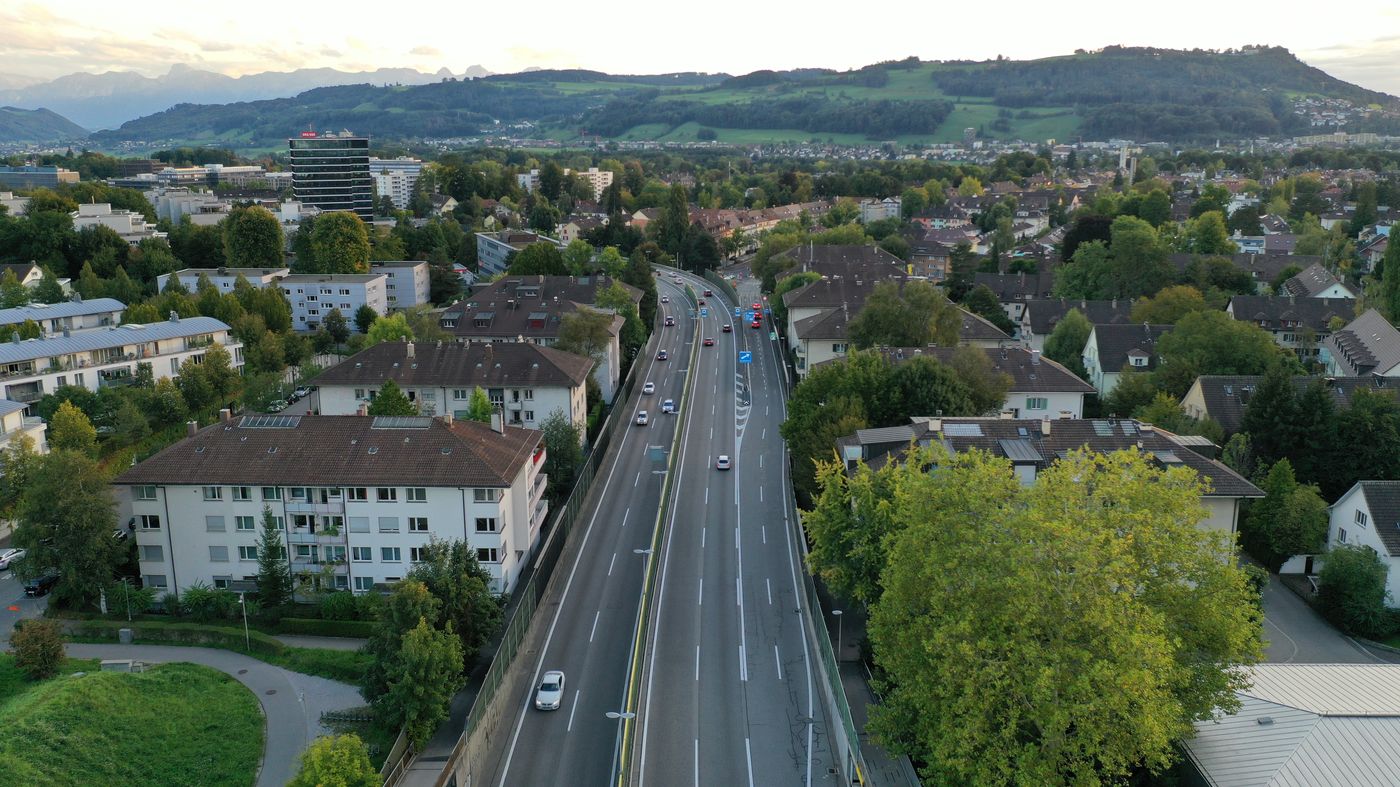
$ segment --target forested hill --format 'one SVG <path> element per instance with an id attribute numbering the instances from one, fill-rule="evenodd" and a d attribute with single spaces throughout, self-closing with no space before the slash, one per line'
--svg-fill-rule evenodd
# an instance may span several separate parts
<path id="1" fill-rule="evenodd" d="M 28 110 L 5 106 L 0 108 L 0 141 L 9 142 L 56 142 L 84 139 L 87 135 L 87 131 L 60 115 L 47 109 Z"/>
<path id="2" fill-rule="evenodd" d="M 611 75 L 583 70 L 529 72 L 411 86 L 358 85 L 321 88 L 290 98 L 222 105 L 181 105 L 94 135 L 97 145 L 134 141 L 275 149 L 290 134 L 309 127 L 331 130 L 345 128 L 383 139 L 466 137 L 490 134 L 574 139 L 583 134 L 622 139 L 762 141 L 822 139 L 851 143 L 897 139 L 910 142 L 960 139 L 965 128 L 975 128 L 980 138 L 1045 140 L 1128 138 L 1180 142 L 1307 133 L 1312 126 L 1294 108 L 1298 98 L 1330 99 L 1400 111 L 1396 98 L 1337 80 L 1277 47 L 1223 52 L 1110 47 L 1100 51 L 1031 61 L 929 62 L 910 59 L 843 72 L 821 69 L 757 72 L 735 77 L 724 74 Z M 1354 117 L 1346 129 L 1394 131 L 1384 124 L 1400 125 L 1400 114 L 1373 113 L 1371 118 Z"/>

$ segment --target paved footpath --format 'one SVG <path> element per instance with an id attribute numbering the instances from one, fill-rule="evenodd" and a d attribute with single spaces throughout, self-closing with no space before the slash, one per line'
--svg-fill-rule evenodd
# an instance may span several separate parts
<path id="1" fill-rule="evenodd" d="M 67 655 L 74 658 L 129 659 L 150 663 L 190 662 L 220 670 L 239 680 L 257 696 L 265 717 L 265 740 L 262 764 L 256 784 L 260 787 L 281 787 L 289 782 L 294 774 L 299 756 L 312 739 L 324 732 L 319 721 L 322 712 L 360 706 L 365 704 L 357 688 L 342 683 L 286 670 L 238 653 L 217 649 L 177 646 L 66 643 Z"/>

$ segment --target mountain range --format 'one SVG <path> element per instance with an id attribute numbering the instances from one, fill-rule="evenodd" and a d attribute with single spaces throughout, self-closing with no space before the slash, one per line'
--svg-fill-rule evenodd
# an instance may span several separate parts
<path id="1" fill-rule="evenodd" d="M 122 123 L 184 103 L 217 104 L 292 96 L 319 87 L 368 83 L 418 85 L 453 77 L 477 78 L 491 73 L 475 64 L 459 75 L 444 68 L 430 74 L 407 68 L 387 68 L 362 72 L 348 72 L 327 68 L 303 69 L 287 72 L 266 72 L 233 77 L 177 63 L 164 75 L 150 78 L 134 72 L 74 73 L 45 82 L 0 90 L 0 103 L 31 109 L 46 108 L 89 130 L 116 128 Z M 0 89 L 20 79 L 3 74 Z"/>

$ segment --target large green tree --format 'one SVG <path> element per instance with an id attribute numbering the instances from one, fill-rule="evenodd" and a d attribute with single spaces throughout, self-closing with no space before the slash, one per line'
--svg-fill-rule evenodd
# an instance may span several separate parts
<path id="1" fill-rule="evenodd" d="M 490 576 L 478 563 L 474 549 L 462 541 L 446 541 L 432 538 L 427 546 L 422 548 L 421 561 L 410 570 L 409 578 L 423 583 L 434 597 L 440 601 L 438 619 L 431 621 L 438 630 L 454 632 L 458 638 L 461 657 L 460 669 L 464 673 L 469 670 L 481 648 L 499 628 L 503 617 L 501 604 L 489 589 Z"/>
<path id="2" fill-rule="evenodd" d="M 808 555 L 808 567 L 839 598 L 869 605 L 878 600 L 881 592 L 880 578 L 886 563 L 888 539 L 895 529 L 894 510 L 894 492 L 897 474 L 903 472 L 907 465 L 891 461 L 875 471 L 862 463 L 851 473 L 847 473 L 844 463 L 839 461 L 824 461 L 817 464 L 816 482 L 820 491 L 811 510 L 804 513 L 802 524 L 811 546 Z"/>
<path id="3" fill-rule="evenodd" d="M 1083 365 L 1083 352 L 1093 326 L 1079 309 L 1070 309 L 1057 324 L 1045 341 L 1044 348 L 1045 357 L 1060 363 L 1080 377 L 1087 380 L 1088 374 Z"/>
<path id="4" fill-rule="evenodd" d="M 59 449 L 39 459 L 33 468 L 18 506 L 14 545 L 28 551 L 20 572 L 32 577 L 50 570 L 56 571 L 60 579 L 53 592 L 54 601 L 59 605 L 75 609 L 87 608 L 96 604 L 100 590 L 108 583 L 122 556 L 122 543 L 111 536 L 117 528 L 117 514 L 107 475 L 90 456 L 69 450 Z"/>
<path id="5" fill-rule="evenodd" d="M 391 341 L 412 341 L 415 337 L 404 313 L 398 312 L 390 315 L 377 317 L 372 323 L 366 333 L 365 347 Z"/>
<path id="6" fill-rule="evenodd" d="M 229 266 L 244 268 L 268 268 L 281 267 L 283 263 L 284 238 L 280 222 L 270 211 L 260 206 L 235 207 L 222 223 L 225 259 Z"/>
<path id="7" fill-rule="evenodd" d="M 371 762 L 367 747 L 356 734 L 337 734 L 317 737 L 301 755 L 299 769 L 287 787 L 379 787 L 382 783 L 382 778 Z"/>
<path id="8" fill-rule="evenodd" d="M 1379 307 L 1392 323 L 1400 322 L 1400 236 L 1389 243 L 1382 261 Z"/>
<path id="9" fill-rule="evenodd" d="M 360 274 L 369 272 L 370 248 L 368 233 L 364 223 L 355 213 L 344 211 L 324 213 L 316 218 L 310 236 L 309 249 L 312 259 L 308 262 L 298 257 L 298 268 L 299 272 L 339 274 Z"/>
<path id="10" fill-rule="evenodd" d="M 577 471 L 583 457 L 583 451 L 580 443 L 581 427 L 571 423 L 568 415 L 561 409 L 554 409 L 540 425 L 546 448 L 546 460 L 544 470 L 549 480 L 549 494 L 552 500 L 562 500 L 573 485 Z"/>
<path id="11" fill-rule="evenodd" d="M 570 275 L 569 266 L 559 248 L 553 243 L 541 241 L 529 245 L 511 255 L 508 272 L 514 275 Z"/>
<path id="12" fill-rule="evenodd" d="M 375 703 L 388 692 L 395 673 L 395 664 L 405 635 L 423 620 L 437 620 L 443 603 L 432 595 L 424 584 L 417 580 L 407 579 L 395 584 L 379 611 L 375 627 L 362 650 L 372 658 L 361 681 L 361 691 L 366 700 Z"/>
<path id="13" fill-rule="evenodd" d="M 1296 555 L 1314 553 L 1324 547 L 1329 525 L 1328 507 L 1315 486 L 1298 484 L 1291 463 L 1285 457 L 1272 466 L 1261 485 L 1266 497 L 1253 503 L 1241 528 L 1241 544 L 1271 571 L 1277 572 L 1288 559 Z"/>
<path id="14" fill-rule="evenodd" d="M 1162 362 L 1155 376 L 1160 387 L 1177 397 L 1184 395 L 1198 375 L 1261 375 L 1278 364 L 1291 371 L 1302 371 L 1295 355 L 1279 346 L 1269 333 L 1251 322 L 1236 320 L 1220 311 L 1199 311 L 1186 314 L 1179 319 L 1174 328 L 1159 338 L 1157 348 Z"/>
<path id="15" fill-rule="evenodd" d="M 59 405 L 50 422 L 47 440 L 53 448 L 73 451 L 89 456 L 95 456 L 97 452 L 97 443 L 96 430 L 86 414 L 71 402 L 65 401 Z"/>
<path id="16" fill-rule="evenodd" d="M 388 691 L 374 704 L 385 722 L 393 727 L 402 727 L 409 741 L 420 749 L 428 740 L 438 725 L 447 718 L 451 698 L 466 682 L 461 670 L 462 654 L 460 642 L 450 629 L 446 631 L 437 630 L 424 618 L 405 634 L 389 674 Z"/>
<path id="17" fill-rule="evenodd" d="M 878 346 L 921 347 L 928 345 L 952 346 L 957 344 L 962 317 L 961 313 L 941 291 L 926 281 L 911 281 L 902 287 L 894 282 L 882 282 L 877 284 L 858 313 L 849 320 L 848 333 L 853 344 L 860 349 Z"/>

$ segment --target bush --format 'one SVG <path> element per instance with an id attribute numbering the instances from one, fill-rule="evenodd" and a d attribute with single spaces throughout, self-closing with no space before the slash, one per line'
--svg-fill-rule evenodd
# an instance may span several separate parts
<path id="1" fill-rule="evenodd" d="M 43 619 L 25 620 L 22 627 L 17 627 L 11 638 L 16 665 L 32 680 L 43 680 L 57 675 L 65 657 L 58 621 Z"/>
<path id="2" fill-rule="evenodd" d="M 1388 567 L 1372 548 L 1352 545 L 1341 545 L 1330 550 L 1319 576 L 1319 606 L 1323 614 L 1336 625 L 1351 634 L 1374 639 L 1384 638 L 1392 632 L 1393 620 L 1385 605 Z"/>
<path id="3" fill-rule="evenodd" d="M 1256 565 L 1244 563 L 1241 568 L 1253 592 L 1254 602 L 1262 608 L 1262 594 L 1269 583 L 1270 573 L 1265 569 Z"/>
<path id="4" fill-rule="evenodd" d="M 211 588 L 201 583 L 197 582 L 184 590 L 180 605 L 184 614 L 200 622 L 208 622 L 230 620 L 238 616 L 239 602 L 237 594 L 223 588 Z"/>
<path id="5" fill-rule="evenodd" d="M 142 615 L 156 606 L 157 592 L 155 588 L 137 587 L 130 583 L 117 583 L 110 584 L 106 591 L 109 615 L 113 617 L 126 617 L 128 613 L 132 615 Z"/>
<path id="6" fill-rule="evenodd" d="M 338 591 L 324 595 L 320 601 L 320 613 L 322 618 L 329 621 L 348 621 L 355 620 L 358 616 L 359 608 L 354 594 L 348 591 Z"/>
<path id="7" fill-rule="evenodd" d="M 314 636 L 367 638 L 373 633 L 375 625 L 374 621 L 296 618 L 281 618 L 276 628 L 279 634 L 294 634 Z"/>
<path id="8" fill-rule="evenodd" d="M 256 631 L 248 631 L 248 648 L 245 648 L 244 630 L 240 628 L 215 626 L 192 623 L 156 621 L 142 621 L 130 623 L 123 621 L 87 620 L 73 623 L 68 630 L 73 638 L 116 642 L 120 628 L 131 628 L 136 643 L 162 643 L 214 647 L 265 656 L 277 655 L 285 651 L 287 646 L 269 635 Z"/>

